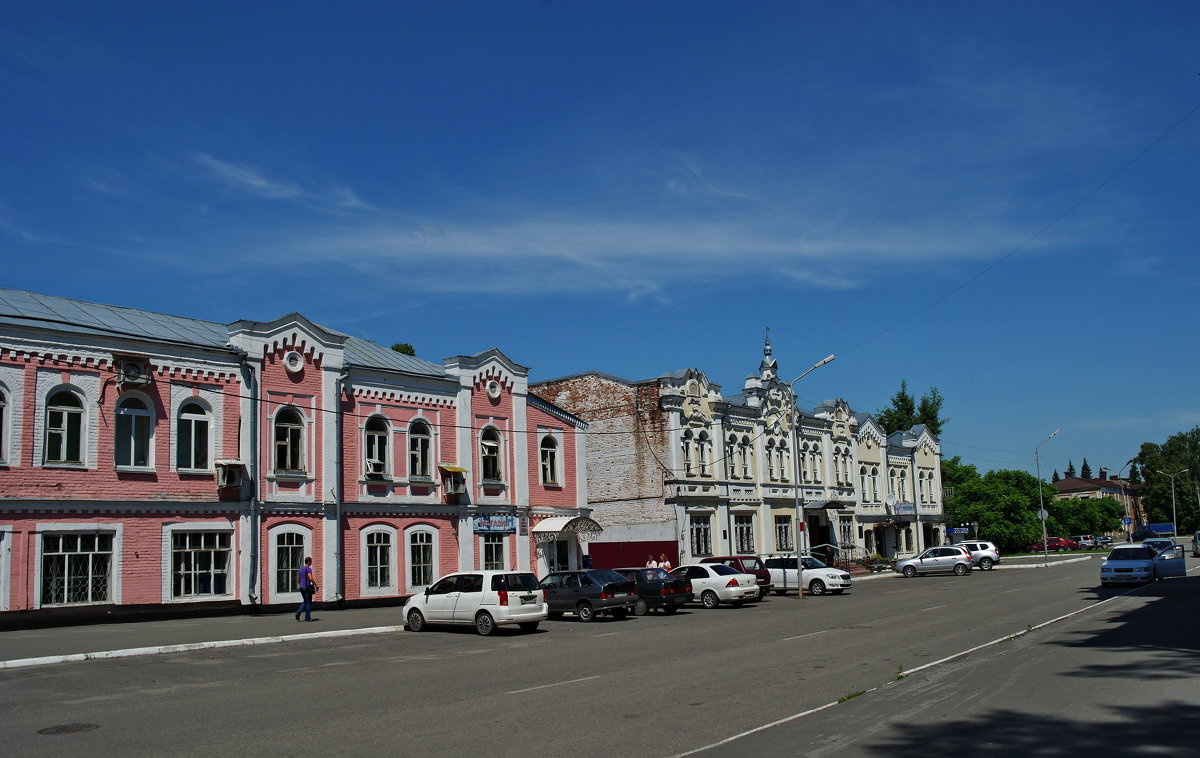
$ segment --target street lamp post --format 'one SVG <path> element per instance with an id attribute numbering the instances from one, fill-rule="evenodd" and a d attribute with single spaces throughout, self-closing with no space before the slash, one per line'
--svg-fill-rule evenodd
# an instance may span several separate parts
<path id="1" fill-rule="evenodd" d="M 1048 552 L 1046 524 L 1046 512 L 1044 506 L 1044 500 L 1042 492 L 1043 486 L 1040 471 L 1040 463 L 1039 450 L 1040 446 L 1058 434 L 1061 430 L 1057 429 L 1035 446 L 1035 463 L 1039 488 L 1039 512 L 1038 516 L 1041 521 L 1042 533 L 1042 540 L 1044 556 L 1044 566 L 1048 566 Z"/>
<path id="2" fill-rule="evenodd" d="M 798 599 L 803 599 L 802 572 L 802 558 L 800 548 L 800 536 L 803 528 L 802 509 L 800 451 L 799 435 L 800 419 L 799 407 L 796 401 L 794 389 L 795 384 L 813 371 L 833 361 L 836 356 L 832 353 L 812 366 L 789 383 L 789 388 L 792 392 L 793 440 L 793 452 L 795 477 L 794 486 L 795 527 L 794 532 L 794 542 L 796 561 Z M 786 579 L 786 568 L 783 575 Z"/>
<path id="3" fill-rule="evenodd" d="M 1131 457 L 1117 472 L 1116 479 L 1120 488 L 1121 494 L 1121 506 L 1125 509 L 1127 516 L 1130 512 L 1129 504 L 1126 501 L 1126 497 L 1124 485 L 1121 476 L 1124 470 L 1136 460 Z M 1127 542 L 1131 540 L 1131 529 L 1126 528 Z M 1101 470 L 1111 472 L 1112 470 L 1106 467 L 1101 467 Z M 1132 523 L 1132 517 L 1129 522 Z"/>
<path id="4" fill-rule="evenodd" d="M 1177 537 L 1176 504 L 1176 500 L 1175 477 L 1188 471 L 1188 467 L 1172 473 L 1170 473 L 1159 470 L 1156 472 L 1164 475 L 1169 476 L 1171 480 L 1172 504 L 1172 538 Z"/>

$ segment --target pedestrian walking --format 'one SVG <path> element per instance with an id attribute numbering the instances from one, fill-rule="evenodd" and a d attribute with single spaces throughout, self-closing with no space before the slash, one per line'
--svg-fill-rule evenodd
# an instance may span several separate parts
<path id="1" fill-rule="evenodd" d="M 658 568 L 658 563 L 655 559 L 653 554 L 649 554 L 648 559 L 645 565 L 646 568 Z"/>
<path id="2" fill-rule="evenodd" d="M 314 580 L 311 557 L 305 557 L 303 566 L 299 569 L 298 577 L 299 590 L 303 599 L 295 614 L 295 618 L 298 622 L 303 612 L 305 621 L 314 621 L 311 615 L 313 597 L 318 588 Z"/>
<path id="3" fill-rule="evenodd" d="M 668 558 L 667 558 L 666 554 L 660 554 L 658 561 L 658 567 L 667 571 L 669 571 L 672 569 L 672 565 Z"/>

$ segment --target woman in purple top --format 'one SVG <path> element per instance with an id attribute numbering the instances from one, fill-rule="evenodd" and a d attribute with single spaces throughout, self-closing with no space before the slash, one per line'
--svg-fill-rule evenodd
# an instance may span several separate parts
<path id="1" fill-rule="evenodd" d="M 317 586 L 313 578 L 312 557 L 305 557 L 303 566 L 298 570 L 299 590 L 302 596 L 302 601 L 295 614 L 296 621 L 300 620 L 301 613 L 305 614 L 305 621 L 313 621 L 311 615 L 313 594 L 317 591 Z"/>

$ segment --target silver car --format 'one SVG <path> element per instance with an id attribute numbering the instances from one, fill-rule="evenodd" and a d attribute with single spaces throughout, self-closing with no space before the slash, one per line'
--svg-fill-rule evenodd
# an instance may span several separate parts
<path id="1" fill-rule="evenodd" d="M 951 573 L 961 576 L 969 574 L 972 566 L 970 553 L 960 546 L 944 546 L 930 548 L 913 558 L 895 563 L 894 571 L 909 578 L 926 573 Z"/>
<path id="2" fill-rule="evenodd" d="M 965 549 L 970 553 L 972 564 L 982 570 L 991 570 L 995 564 L 1000 563 L 1000 552 L 994 543 L 987 541 L 965 541 L 955 545 Z"/>

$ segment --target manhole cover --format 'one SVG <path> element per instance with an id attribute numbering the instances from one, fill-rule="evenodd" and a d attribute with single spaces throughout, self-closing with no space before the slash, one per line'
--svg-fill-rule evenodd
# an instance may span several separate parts
<path id="1" fill-rule="evenodd" d="M 39 734 L 48 735 L 68 734 L 73 733 L 92 731 L 100 728 L 99 725 L 91 724 L 69 724 L 45 728 L 37 731 Z"/>

